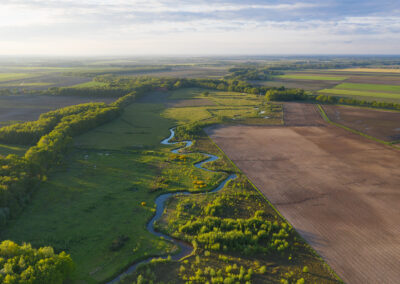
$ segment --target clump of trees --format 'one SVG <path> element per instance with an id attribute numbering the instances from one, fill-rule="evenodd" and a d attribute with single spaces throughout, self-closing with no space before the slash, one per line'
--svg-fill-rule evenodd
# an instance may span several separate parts
<path id="1" fill-rule="evenodd" d="M 18 283 L 29 283 L 36 284 L 49 283 L 60 284 L 70 277 L 74 268 L 74 264 L 70 256 L 64 252 L 57 255 L 51 247 L 44 247 L 37 249 L 32 248 L 30 244 L 19 245 L 11 241 L 7 240 L 0 243 L 0 282 L 5 284 Z"/>
<path id="2" fill-rule="evenodd" d="M 265 95 L 267 101 L 285 101 L 302 100 L 306 100 L 310 98 L 310 96 L 306 94 L 305 94 L 304 90 L 300 89 L 289 89 L 281 88 L 279 89 L 272 89 L 267 91 Z"/>
<path id="3" fill-rule="evenodd" d="M 289 239 L 292 234 L 292 229 L 286 223 L 277 221 L 273 222 L 263 219 L 264 212 L 258 210 L 253 217 L 248 219 L 236 219 L 208 216 L 194 220 L 190 220 L 178 227 L 178 231 L 188 240 L 195 241 L 201 246 L 207 249 L 218 251 L 238 251 L 247 254 L 252 254 L 257 252 L 268 253 L 278 253 L 283 254 L 289 249 Z"/>
<path id="4" fill-rule="evenodd" d="M 256 67 L 252 66 L 254 67 L 237 67 L 231 68 L 228 70 L 230 73 L 229 75 L 225 76 L 225 79 L 246 80 L 253 80 L 251 81 L 261 80 L 265 81 L 267 80 L 271 80 L 274 76 L 283 74 L 283 72 L 275 70 L 272 70 L 268 67 Z"/>

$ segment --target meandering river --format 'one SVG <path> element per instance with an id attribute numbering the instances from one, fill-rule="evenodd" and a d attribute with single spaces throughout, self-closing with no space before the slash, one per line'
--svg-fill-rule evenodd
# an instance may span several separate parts
<path id="1" fill-rule="evenodd" d="M 161 195 L 157 197 L 155 201 L 156 205 L 156 210 L 155 214 L 152 218 L 147 225 L 147 230 L 156 236 L 161 237 L 174 243 L 180 248 L 179 253 L 175 254 L 171 256 L 172 260 L 179 260 L 186 256 L 190 255 L 193 251 L 193 247 L 189 244 L 180 240 L 171 237 L 160 232 L 155 231 L 154 226 L 155 222 L 160 219 L 164 211 L 166 202 L 170 197 L 178 195 L 205 194 L 206 192 L 195 193 L 186 191 L 182 191 L 184 192 L 167 193 Z M 132 265 L 114 279 L 107 284 L 111 284 L 118 283 L 121 279 L 121 278 L 134 272 L 137 267 L 142 264 L 152 262 L 150 261 L 154 259 L 158 259 L 161 257 L 150 257 Z M 170 151 L 176 154 L 180 152 L 180 150 L 189 147 L 193 144 L 193 141 L 170 142 L 175 135 L 174 129 L 171 128 L 169 137 L 161 141 L 161 144 L 166 145 L 173 145 L 179 143 L 184 143 L 184 146 L 178 148 Z M 211 154 L 205 153 L 201 153 L 208 158 L 198 163 L 193 166 L 206 171 L 215 172 L 210 170 L 203 167 L 205 163 L 211 162 L 219 159 L 219 157 Z M 231 174 L 224 180 L 215 188 L 208 192 L 216 192 L 222 189 L 228 181 L 235 179 L 237 177 L 236 174 Z M 167 255 L 160 258 L 167 258 Z"/>

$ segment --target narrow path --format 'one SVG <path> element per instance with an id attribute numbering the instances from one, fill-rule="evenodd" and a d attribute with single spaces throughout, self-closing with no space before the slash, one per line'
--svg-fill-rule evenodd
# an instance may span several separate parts
<path id="1" fill-rule="evenodd" d="M 155 231 L 154 225 L 161 217 L 164 211 L 166 201 L 172 196 L 181 195 L 205 194 L 207 192 L 195 193 L 184 191 L 182 192 L 166 193 L 159 196 L 155 199 L 156 207 L 156 213 L 147 225 L 146 227 L 149 232 L 156 236 L 161 237 L 173 243 L 179 247 L 179 253 L 171 256 L 172 260 L 179 260 L 189 255 L 193 252 L 193 247 L 189 244 L 180 240 L 171 237 L 160 232 Z M 118 283 L 122 277 L 133 273 L 139 265 L 151 262 L 151 260 L 161 258 L 159 257 L 150 257 L 142 261 L 136 263 L 132 265 L 122 273 L 107 284 Z M 193 143 L 193 141 L 170 142 L 175 135 L 173 127 L 170 131 L 171 135 L 169 137 L 161 141 L 161 144 L 166 145 L 173 145 L 179 143 L 185 143 L 185 145 L 179 148 L 171 150 L 171 152 L 177 154 L 182 149 L 190 147 Z M 211 154 L 200 153 L 208 157 L 204 160 L 193 165 L 200 169 L 212 172 L 216 172 L 205 168 L 202 166 L 205 164 L 219 159 L 219 157 Z M 231 174 L 214 189 L 208 192 L 217 192 L 225 186 L 227 182 L 236 178 L 237 174 Z M 167 256 L 160 257 L 166 260 Z"/>

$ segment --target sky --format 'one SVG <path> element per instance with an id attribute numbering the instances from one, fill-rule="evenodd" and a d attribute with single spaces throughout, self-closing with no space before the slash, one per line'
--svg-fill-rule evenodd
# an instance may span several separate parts
<path id="1" fill-rule="evenodd" d="M 129 55 L 170 55 L 174 56 L 209 55 L 223 55 L 334 54 L 400 54 L 400 0 L 306 0 L 302 1 L 232 0 L 194 0 L 175 1 L 169 0 L 0 0 L 0 55 L 64 55 L 68 56 L 85 55 L 108 55 L 112 56 Z"/>

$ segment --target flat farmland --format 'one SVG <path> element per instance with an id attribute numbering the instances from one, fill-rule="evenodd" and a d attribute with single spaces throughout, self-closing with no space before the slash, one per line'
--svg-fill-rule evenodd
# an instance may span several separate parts
<path id="1" fill-rule="evenodd" d="M 323 108 L 331 121 L 338 123 L 356 130 L 385 141 L 390 142 L 400 140 L 400 112 L 379 110 L 345 106 L 328 105 L 324 105 Z"/>
<path id="2" fill-rule="evenodd" d="M 57 109 L 59 108 L 77 104 L 92 102 L 111 102 L 115 100 L 115 98 L 93 98 L 77 97 L 67 96 L 23 95 L 13 96 L 0 96 L 0 121 L 25 121 L 36 120 L 42 113 Z"/>
<path id="3" fill-rule="evenodd" d="M 283 104 L 284 114 L 284 125 L 289 126 L 320 126 L 324 125 L 324 121 L 316 108 L 313 104 L 302 103 L 286 102 Z"/>
<path id="4" fill-rule="evenodd" d="M 325 69 L 320 70 L 307 70 L 292 72 L 288 72 L 284 75 L 278 76 L 272 81 L 263 82 L 262 84 L 273 87 L 277 87 L 284 86 L 288 88 L 300 88 L 317 93 L 327 95 L 352 98 L 366 100 L 378 100 L 397 103 L 400 102 L 400 73 L 387 71 L 377 72 L 381 69 L 372 69 L 366 72 L 355 69 Z"/>
<path id="5" fill-rule="evenodd" d="M 400 151 L 367 139 L 334 126 L 324 124 L 320 126 L 220 126 L 207 129 L 207 133 L 216 143 L 250 179 L 267 198 L 324 259 L 346 283 L 397 283 L 400 278 L 400 216 Z M 305 107 L 300 103 L 299 108 Z"/>

